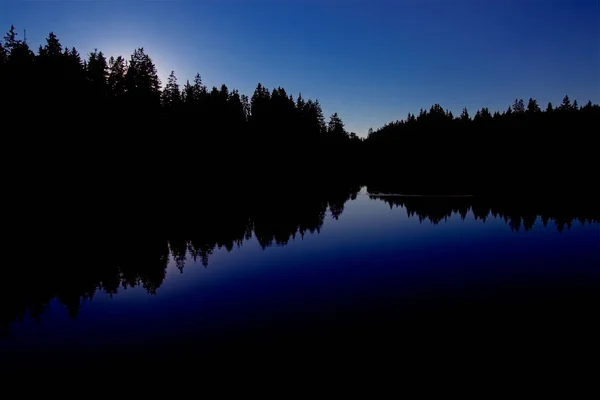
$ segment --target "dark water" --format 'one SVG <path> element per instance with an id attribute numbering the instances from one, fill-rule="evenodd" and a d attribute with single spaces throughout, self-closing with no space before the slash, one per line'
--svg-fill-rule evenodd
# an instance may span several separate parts
<path id="1" fill-rule="evenodd" d="M 62 362 L 72 358 L 104 359 L 115 353 L 155 359 L 246 350 L 273 352 L 309 351 L 385 348 L 385 352 L 415 350 L 409 343 L 426 342 L 428 346 L 479 346 L 492 340 L 497 346 L 511 338 L 511 344 L 568 347 L 561 339 L 578 337 L 577 345 L 586 346 L 586 339 L 598 333 L 595 324 L 600 277 L 600 224 L 585 218 L 563 221 L 540 217 L 493 215 L 467 207 L 448 212 L 435 207 L 436 199 L 421 205 L 418 211 L 367 195 L 364 189 L 339 209 L 326 208 L 323 222 L 287 240 L 258 240 L 256 231 L 267 229 L 258 225 L 240 234 L 244 239 L 230 250 L 223 246 L 200 254 L 191 246 L 183 259 L 181 246 L 175 252 L 172 241 L 169 258 L 157 261 L 167 263 L 163 282 L 160 270 L 157 284 L 143 284 L 109 291 L 97 289 L 74 310 L 68 288 L 62 288 L 62 298 L 53 298 L 36 319 L 32 315 L 32 302 L 15 295 L 13 301 L 23 301 L 24 316 L 6 325 L 0 348 L 6 360 Z M 43 269 L 47 259 L 42 256 L 26 260 L 33 272 Z M 271 228 L 277 230 L 277 221 L 286 221 L 284 214 L 271 218 Z M 64 246 L 61 257 L 69 258 L 68 246 Z M 145 262 L 147 254 L 139 250 L 136 255 Z M 80 259 L 80 269 L 86 269 L 86 259 Z"/>

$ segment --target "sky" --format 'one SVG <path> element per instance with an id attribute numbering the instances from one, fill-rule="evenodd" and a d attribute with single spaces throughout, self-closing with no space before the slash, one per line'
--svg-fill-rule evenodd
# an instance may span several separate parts
<path id="1" fill-rule="evenodd" d="M 225 85 L 251 96 L 258 82 L 270 89 L 281 86 L 296 97 L 299 92 L 305 98 L 319 99 L 326 117 L 337 111 L 348 129 L 364 137 L 370 127 L 374 129 L 437 103 L 457 114 L 466 106 L 472 115 L 477 109 L 504 110 L 517 98 L 535 97 L 543 107 L 550 101 L 556 105 L 566 95 L 582 104 L 589 101 L 600 104 L 600 0 L 386 0 L 281 0 L 277 1 L 229 0 L 214 1 L 204 0 L 0 0 L 0 28 L 7 32 L 12 23 L 22 35 L 25 28 L 28 42 L 35 50 L 53 30 L 64 45 L 75 46 L 83 56 L 96 48 L 109 55 L 130 57 L 134 49 L 142 46 L 155 62 L 162 81 L 174 70 L 181 84 L 199 72 L 208 87 Z"/>

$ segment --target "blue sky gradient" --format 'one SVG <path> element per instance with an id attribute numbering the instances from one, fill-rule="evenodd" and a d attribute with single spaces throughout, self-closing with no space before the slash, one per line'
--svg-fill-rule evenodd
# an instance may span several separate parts
<path id="1" fill-rule="evenodd" d="M 582 103 L 587 101 L 600 102 L 600 2 L 596 0 L 543 1 L 539 0 L 439 0 L 403 1 L 285 0 L 277 1 L 225 0 L 220 1 L 190 0 L 118 1 L 0 0 L 0 28 L 6 32 L 13 23 L 21 34 L 26 28 L 28 42 L 36 49 L 53 30 L 64 45 L 74 46 L 84 55 L 96 48 L 108 55 L 124 55 L 127 59 L 136 47 L 144 47 L 156 63 L 163 81 L 173 69 L 182 84 L 199 72 L 208 87 L 224 84 L 250 96 L 259 81 L 269 88 L 282 86 L 295 97 L 300 91 L 305 98 L 319 99 L 327 116 L 337 111 L 350 130 L 364 137 L 369 127 L 375 128 L 438 102 L 458 114 L 464 105 L 473 113 L 477 108 L 488 107 L 493 110 L 505 110 L 514 99 L 534 97 L 544 106 L 549 101 L 559 103 L 566 94 Z"/>

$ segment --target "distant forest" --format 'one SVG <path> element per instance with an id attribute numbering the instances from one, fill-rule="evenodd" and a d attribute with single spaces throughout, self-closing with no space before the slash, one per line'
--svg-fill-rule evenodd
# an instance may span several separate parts
<path id="1" fill-rule="evenodd" d="M 35 53 L 12 26 L 0 46 L 0 84 L 5 102 L 4 115 L 20 116 L 7 136 L 14 156 L 21 155 L 30 163 L 29 176 L 45 186 L 51 177 L 53 187 L 65 190 L 76 180 L 80 191 L 90 182 L 95 188 L 119 186 L 121 190 L 156 191 L 157 182 L 169 182 L 170 187 L 189 187 L 201 182 L 221 189 L 233 186 L 238 190 L 277 185 L 296 187 L 317 181 L 321 184 L 340 179 L 375 184 L 390 191 L 447 193 L 451 192 L 541 193 L 589 191 L 598 154 L 596 143 L 600 119 L 600 106 L 588 102 L 583 106 L 565 95 L 560 104 L 541 105 L 534 99 L 517 99 L 503 112 L 483 108 L 472 113 L 465 108 L 457 117 L 438 104 L 369 132 L 366 139 L 347 131 L 340 116 L 336 112 L 326 120 L 319 101 L 292 95 L 281 87 L 270 90 L 259 83 L 250 97 L 226 86 L 207 88 L 198 73 L 192 82 L 180 83 L 173 71 L 162 87 L 152 58 L 140 47 L 127 59 L 122 56 L 108 57 L 96 49 L 83 58 L 76 49 L 63 46 L 53 32 Z"/>

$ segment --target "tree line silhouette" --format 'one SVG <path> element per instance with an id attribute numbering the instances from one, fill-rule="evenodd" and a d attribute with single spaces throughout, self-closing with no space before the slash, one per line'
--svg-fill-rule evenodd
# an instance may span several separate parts
<path id="1" fill-rule="evenodd" d="M 123 288 L 142 286 L 150 294 L 155 294 L 165 279 L 167 265 L 171 259 L 181 272 L 191 260 L 208 267 L 211 255 L 218 249 L 232 250 L 249 240 L 256 240 L 264 251 L 271 246 L 285 246 L 292 240 L 319 233 L 327 216 L 337 220 L 342 215 L 346 203 L 356 198 L 360 188 L 352 185 L 334 185 L 322 190 L 309 190 L 298 193 L 271 193 L 250 199 L 244 196 L 220 197 L 207 207 L 205 203 L 185 210 L 170 210 L 172 222 L 158 230 L 151 230 L 157 221 L 148 221 L 149 230 L 133 227 L 131 231 L 119 225 L 119 229 L 107 230 L 83 237 L 80 230 L 66 231 L 59 229 L 53 231 L 31 230 L 22 236 L 22 247 L 14 247 L 17 254 L 42 254 L 45 260 L 40 263 L 28 263 L 26 268 L 5 268 L 0 292 L 2 309 L 0 321 L 5 333 L 9 333 L 9 323 L 29 315 L 39 321 L 52 299 L 58 299 L 75 319 L 83 301 L 93 298 L 99 291 L 113 295 Z M 464 220 L 470 211 L 475 219 L 485 221 L 490 218 L 502 218 L 513 231 L 528 231 L 538 221 L 546 227 L 551 220 L 559 232 L 576 224 L 600 223 L 600 215 L 596 203 L 570 203 L 560 200 L 541 202 L 506 201 L 502 199 L 467 197 L 444 198 L 371 196 L 372 199 L 383 200 L 392 207 L 403 207 L 409 216 L 436 224 L 453 215 L 458 215 Z M 377 193 L 376 187 L 369 187 L 368 192 Z"/>
<path id="2" fill-rule="evenodd" d="M 409 112 L 407 118 L 387 124 L 375 131 L 371 130 L 364 146 L 371 166 L 370 177 L 372 182 L 382 186 L 401 179 L 399 190 L 416 193 L 468 193 L 472 194 L 493 193 L 497 195 L 534 194 L 592 192 L 594 160 L 598 153 L 593 145 L 600 120 L 600 106 L 589 102 L 582 107 L 566 95 L 556 108 L 550 103 L 542 110 L 535 99 L 529 98 L 526 107 L 523 99 L 517 99 L 503 112 L 492 112 L 486 107 L 476 111 L 472 119 L 466 107 L 457 117 L 437 103 L 428 110 L 422 108 L 418 115 Z"/>
<path id="3" fill-rule="evenodd" d="M 223 173 L 225 169 L 261 173 L 267 168 L 276 172 L 283 168 L 288 174 L 296 168 L 311 169 L 313 164 L 335 166 L 325 155 L 329 149 L 345 149 L 337 155 L 342 158 L 351 153 L 359 140 L 356 134 L 347 132 L 340 117 L 334 113 L 327 121 L 318 100 L 306 99 L 299 93 L 295 98 L 280 86 L 271 90 L 259 83 L 250 97 L 224 85 L 210 88 L 204 85 L 200 74 L 180 85 L 173 71 L 162 89 L 155 64 L 143 48 L 136 49 L 128 60 L 124 56 L 108 57 L 96 49 L 83 58 L 76 49 L 63 46 L 55 34 L 51 33 L 35 54 L 26 42 L 20 39 L 15 27 L 11 26 L 0 49 L 0 83 L 8 103 L 8 113 L 23 114 L 23 109 L 40 117 L 22 124 L 27 131 L 33 132 L 37 129 L 43 141 L 36 156 L 44 156 L 49 146 L 61 156 L 102 174 L 115 170 L 120 173 L 126 168 L 144 161 L 145 178 L 155 180 L 158 174 L 173 178 L 185 167 L 201 167 L 209 172 Z M 77 132 L 79 137 L 60 137 Z"/>
<path id="4" fill-rule="evenodd" d="M 198 73 L 192 81 L 181 83 L 172 71 L 163 87 L 151 57 L 140 47 L 127 59 L 121 55 L 108 57 L 97 49 L 83 57 L 76 49 L 64 46 L 53 32 L 35 53 L 12 26 L 0 46 L 0 86 L 4 94 L 6 115 L 20 116 L 18 134 L 7 135 L 15 156 L 20 154 L 30 167 L 13 183 L 25 191 L 24 181 L 35 182 L 38 188 L 64 193 L 74 190 L 93 196 L 99 193 L 117 191 L 124 198 L 134 196 L 156 198 L 165 192 L 163 186 L 195 188 L 194 182 L 220 190 L 257 190 L 277 184 L 292 186 L 314 180 L 351 179 L 360 184 L 394 185 L 401 192 L 470 193 L 530 193 L 590 190 L 594 159 L 597 155 L 594 133 L 600 120 L 600 106 L 589 102 L 583 106 L 565 96 L 561 104 L 542 106 L 534 99 L 517 99 L 504 112 L 492 111 L 485 107 L 471 114 L 465 108 L 458 117 L 438 104 L 374 130 L 370 129 L 366 140 L 347 130 L 337 112 L 326 118 L 318 100 L 306 99 L 300 94 L 295 97 L 281 87 L 270 89 L 259 83 L 250 97 L 224 85 L 208 88 Z"/>

